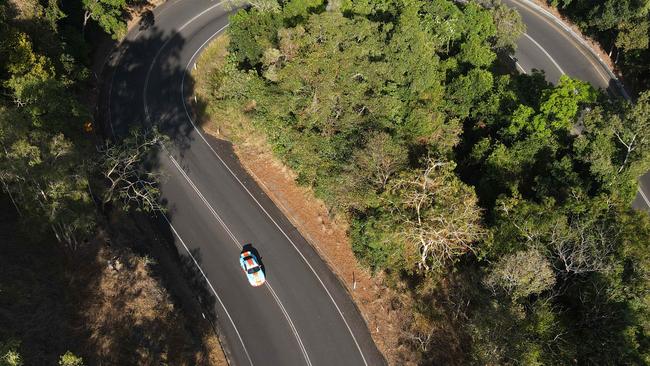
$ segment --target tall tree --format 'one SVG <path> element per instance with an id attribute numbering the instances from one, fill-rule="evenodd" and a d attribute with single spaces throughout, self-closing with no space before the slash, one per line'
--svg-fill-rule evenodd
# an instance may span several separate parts
<path id="1" fill-rule="evenodd" d="M 574 145 L 574 150 L 581 161 L 589 164 L 589 170 L 602 189 L 615 194 L 620 194 L 624 199 L 631 200 L 636 193 L 637 178 L 650 169 L 650 138 L 647 131 L 650 126 L 650 91 L 641 95 L 636 104 L 627 104 L 620 110 L 606 110 L 600 106 L 586 113 L 582 121 L 584 128 Z"/>
<path id="2" fill-rule="evenodd" d="M 124 11 L 127 5 L 126 0 L 82 0 L 82 4 L 84 11 L 82 30 L 84 33 L 88 20 L 92 19 L 96 21 L 103 30 L 115 39 L 118 39 L 124 36 L 126 32 L 126 24 L 123 19 Z"/>
<path id="3" fill-rule="evenodd" d="M 472 189 L 458 180 L 453 173 L 453 163 L 428 158 L 422 170 L 406 173 L 392 182 L 390 189 L 389 203 L 395 211 L 400 228 L 398 235 L 405 246 L 406 258 L 417 258 L 412 264 L 423 270 L 439 270 L 466 253 L 475 251 L 475 245 L 482 238 L 483 232 L 481 221 L 481 212 L 477 205 L 476 197 Z"/>

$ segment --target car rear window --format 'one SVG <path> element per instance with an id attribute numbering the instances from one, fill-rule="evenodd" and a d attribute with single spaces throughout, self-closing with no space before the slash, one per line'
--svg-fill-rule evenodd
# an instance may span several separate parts
<path id="1" fill-rule="evenodd" d="M 253 274 L 259 271 L 260 269 L 260 267 L 259 266 L 256 266 L 249 268 L 247 271 L 248 274 Z"/>

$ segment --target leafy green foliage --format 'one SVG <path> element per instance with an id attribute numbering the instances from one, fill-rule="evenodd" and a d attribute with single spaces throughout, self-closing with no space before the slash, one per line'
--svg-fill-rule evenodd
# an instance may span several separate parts
<path id="1" fill-rule="evenodd" d="M 59 354 L 74 343 L 76 349 L 84 348 L 84 358 L 109 360 L 119 364 L 139 364 L 116 361 L 119 357 L 137 355 L 142 359 L 197 360 L 199 352 L 188 350 L 187 356 L 178 353 L 168 356 L 166 341 L 155 332 L 168 332 L 177 344 L 179 335 L 192 342 L 181 321 L 156 279 L 144 271 L 121 270 L 120 275 L 129 277 L 128 283 L 143 285 L 133 295 L 121 296 L 119 300 L 97 301 L 96 284 L 107 278 L 103 272 L 108 254 L 98 238 L 96 224 L 111 214 L 111 225 L 115 225 L 115 211 L 101 211 L 101 199 L 109 195 L 124 203 L 124 179 L 118 182 L 114 191 L 109 193 L 101 179 L 101 163 L 116 155 L 98 156 L 96 144 L 101 144 L 100 137 L 86 127 L 93 122 L 90 113 L 95 94 L 89 72 L 81 62 L 89 49 L 73 19 L 66 19 L 62 9 L 74 14 L 81 10 L 82 2 L 67 2 L 63 7 L 58 0 L 26 0 L 22 1 L 0 1 L 0 199 L 0 320 L 0 366 L 47 365 L 83 366 L 83 360 L 70 352 Z M 131 333 L 128 326 L 117 326 L 114 317 L 95 317 L 86 304 L 99 304 L 95 313 L 105 314 L 107 308 L 119 302 L 122 310 L 125 299 L 143 299 L 142 288 L 154 290 L 147 306 L 159 306 L 146 314 L 157 314 L 147 333 L 143 352 L 124 352 L 122 343 L 112 341 Z M 94 19 L 116 37 L 125 30 L 122 18 L 123 1 L 83 1 L 88 19 Z M 125 144 L 109 146 L 115 151 L 124 152 L 121 156 L 141 158 L 141 149 L 128 138 Z M 122 172 L 136 172 L 135 177 L 149 177 L 139 163 L 135 170 L 121 169 L 129 164 L 122 161 L 116 169 Z M 101 340 L 87 332 L 99 329 L 109 329 L 110 341 Z M 97 327 L 83 323 L 86 317 L 103 324 Z M 125 322 L 133 325 L 133 311 L 128 311 Z M 125 248 L 121 247 L 120 256 L 126 263 L 140 263 L 123 258 Z M 158 307 L 169 311 L 161 317 Z M 127 331 L 116 335 L 115 328 Z M 131 188 L 130 193 L 143 192 Z M 130 236 L 139 229 L 124 234 Z M 137 151 L 126 152 L 130 147 Z"/>
<path id="2" fill-rule="evenodd" d="M 89 19 L 94 19 L 104 31 L 115 39 L 121 39 L 126 33 L 126 24 L 122 17 L 127 5 L 126 0 L 82 0 L 83 9 L 85 10 L 83 26 L 85 27 Z"/>
<path id="3" fill-rule="evenodd" d="M 404 243 L 404 255 L 407 268 L 423 268 L 429 270 L 439 270 L 449 263 L 456 260 L 466 253 L 475 251 L 474 244 L 482 238 L 481 213 L 476 204 L 476 197 L 472 189 L 460 181 L 453 172 L 454 165 L 440 160 L 428 160 L 422 170 L 403 173 L 398 179 L 393 180 L 384 200 L 387 201 L 388 209 L 395 217 L 397 225 L 391 229 L 397 236 L 393 240 Z"/>
<path id="4" fill-rule="evenodd" d="M 281 21 L 273 12 L 264 12 L 257 10 L 253 10 L 249 12 L 238 12 L 230 18 L 230 29 L 229 34 L 232 40 L 230 50 L 235 56 L 238 62 L 243 63 L 247 63 L 253 67 L 259 64 L 265 50 L 272 45 L 276 38 L 276 34 L 281 25 Z"/>
<path id="5" fill-rule="evenodd" d="M 495 49 L 500 50 L 513 51 L 516 47 L 516 42 L 521 35 L 525 32 L 526 27 L 522 20 L 520 15 L 516 9 L 508 7 L 499 0 L 489 0 L 487 5 L 491 12 L 496 30 L 493 42 Z"/>
<path id="6" fill-rule="evenodd" d="M 14 340 L 0 342 L 0 366 L 21 366 L 24 364 L 21 356 L 17 350 L 19 347 L 20 343 Z"/>
<path id="7" fill-rule="evenodd" d="M 262 12 L 255 9 L 240 12 L 233 16 L 230 28 L 232 59 L 240 70 L 229 69 L 213 94 L 226 103 L 255 101 L 255 108 L 249 113 L 256 125 L 265 131 L 275 150 L 297 173 L 299 182 L 313 186 L 332 207 L 356 220 L 365 220 L 356 226 L 359 239 L 358 248 L 375 248 L 371 265 L 398 263 L 407 270 L 443 267 L 468 252 L 480 235 L 480 214 L 470 189 L 453 179 L 453 163 L 446 164 L 439 179 L 456 187 L 443 196 L 435 195 L 421 218 L 430 218 L 429 226 L 411 229 L 413 236 L 408 243 L 396 243 L 394 232 L 400 226 L 415 219 L 406 203 L 397 204 L 390 210 L 377 211 L 389 200 L 407 200 L 408 194 L 419 194 L 405 182 L 422 173 L 422 169 L 408 160 L 408 151 L 417 149 L 447 156 L 458 143 L 462 118 L 470 114 L 475 103 L 493 89 L 493 76 L 487 69 L 495 60 L 492 43 L 497 34 L 491 13 L 473 2 L 461 8 L 448 1 L 340 2 L 342 13 L 335 11 L 323 12 L 319 2 L 294 1 L 286 3 L 279 13 Z M 435 231 L 436 221 L 446 210 L 458 215 L 458 220 L 441 229 L 454 233 L 467 232 L 466 237 L 448 246 L 443 245 L 444 235 L 432 237 L 436 247 L 430 261 L 429 252 L 419 262 L 417 232 Z M 455 229 L 463 219 L 475 221 L 476 228 Z M 247 72 L 245 89 L 232 90 L 230 85 L 241 82 L 243 72 Z M 475 209 L 457 213 L 451 208 L 462 203 Z M 396 215 L 400 209 L 406 216 Z"/>
<path id="8" fill-rule="evenodd" d="M 546 89 L 542 94 L 539 106 L 539 111 L 537 112 L 530 107 L 525 105 L 520 105 L 513 114 L 511 123 L 507 130 L 508 134 L 514 136 L 523 133 L 531 135 L 536 134 L 547 137 L 558 130 L 565 131 L 569 130 L 572 126 L 574 122 L 580 106 L 589 103 L 595 102 L 596 97 L 596 93 L 588 83 L 576 80 L 563 75 L 557 87 L 550 89 Z"/>
<path id="9" fill-rule="evenodd" d="M 510 296 L 515 300 L 539 294 L 551 288 L 555 283 L 555 277 L 551 266 L 547 259 L 537 249 L 533 248 L 507 255 L 501 258 L 494 264 L 485 280 L 485 284 L 494 291 L 499 290 Z"/>
<path id="10" fill-rule="evenodd" d="M 83 360 L 82 358 L 75 355 L 72 352 L 68 351 L 66 353 L 61 356 L 59 362 L 59 366 L 84 366 Z"/>
<path id="11" fill-rule="evenodd" d="M 562 343 L 572 345 L 571 356 L 581 360 L 606 364 L 626 363 L 636 364 L 648 356 L 647 342 L 648 336 L 644 319 L 650 306 L 644 294 L 648 287 L 648 282 L 641 284 L 647 277 L 647 255 L 637 252 L 641 248 L 647 248 L 647 230 L 649 219 L 646 214 L 634 212 L 618 203 L 603 197 L 592 199 L 580 198 L 560 207 L 552 201 L 541 204 L 533 204 L 514 199 L 501 203 L 492 239 L 493 255 L 498 258 L 505 253 L 518 253 L 522 250 L 535 250 L 543 254 L 552 267 L 557 284 L 551 289 L 546 285 L 546 291 L 537 291 L 538 296 L 525 298 L 522 304 L 531 309 L 543 304 L 551 304 L 558 309 L 563 309 L 559 318 L 555 315 L 555 339 L 551 341 L 538 339 L 538 348 L 548 347 L 551 351 L 541 355 L 548 359 L 542 363 L 559 363 L 565 356 Z M 499 284 L 504 281 L 503 268 L 496 266 L 487 278 L 488 285 Z M 534 321 L 538 314 L 527 310 L 524 321 Z M 506 258 L 517 258 L 518 254 L 506 254 Z M 524 360 L 527 355 L 521 354 L 514 359 Z"/>
<path id="12" fill-rule="evenodd" d="M 650 165 L 650 143 L 647 132 L 650 122 L 650 93 L 646 92 L 639 99 L 635 105 L 626 105 L 622 111 L 607 111 L 602 108 L 597 108 L 586 113 L 583 119 L 584 130 L 574 143 L 574 149 L 582 162 L 589 164 L 591 173 L 602 189 L 621 196 L 625 199 L 630 200 L 636 195 L 637 177 L 645 173 Z"/>
<path id="13" fill-rule="evenodd" d="M 71 93 L 69 79 L 58 76 L 49 59 L 35 51 L 28 36 L 14 29 L 7 29 L 6 38 L 2 46 L 2 53 L 7 55 L 2 66 L 8 76 L 3 82 L 13 106 L 0 106 L 0 144 L 3 148 L 0 152 L 0 180 L 3 190 L 10 195 L 26 219 L 32 221 L 34 229 L 53 230 L 57 239 L 74 249 L 94 226 L 94 207 L 89 189 L 88 172 L 82 163 L 82 153 L 71 140 L 80 136 L 82 122 L 88 115 L 83 106 Z"/>

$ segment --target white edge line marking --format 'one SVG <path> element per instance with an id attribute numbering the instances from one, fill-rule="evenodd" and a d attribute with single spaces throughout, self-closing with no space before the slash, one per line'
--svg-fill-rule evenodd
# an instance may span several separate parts
<path id="1" fill-rule="evenodd" d="M 640 182 L 638 186 L 638 191 L 641 195 L 647 206 L 650 207 L 650 201 L 641 187 Z"/>
<path id="2" fill-rule="evenodd" d="M 205 197 L 187 174 L 182 168 L 176 159 L 167 151 L 168 156 L 176 168 L 188 183 L 223 228 L 231 239 L 238 250 L 243 249 L 239 241 L 227 226 L 223 220 L 209 203 Z M 306 349 L 296 328 L 285 307 L 267 280 L 266 286 L 276 302 L 288 323 L 305 359 L 306 363 L 310 366 L 312 365 Z"/>
<path id="3" fill-rule="evenodd" d="M 515 64 L 517 69 L 519 69 L 523 74 L 527 74 L 527 72 L 525 70 L 512 55 L 509 55 L 509 57 Z"/>
<path id="4" fill-rule="evenodd" d="M 529 35 L 526 33 L 524 33 L 525 38 L 526 37 L 536 45 L 551 61 L 554 65 L 560 72 L 563 76 L 566 74 L 559 65 L 543 47 L 535 40 Z"/>
<path id="5" fill-rule="evenodd" d="M 343 313 L 322 280 L 303 254 L 296 245 L 267 211 L 248 189 L 234 173 L 231 169 L 220 156 L 212 147 L 198 128 L 188 112 L 184 94 L 184 81 L 187 74 L 189 66 L 197 55 L 211 38 L 217 35 L 219 30 L 201 46 L 190 59 L 185 69 L 181 82 L 181 98 L 186 115 L 192 126 L 197 133 L 213 153 L 241 186 L 261 209 L 276 227 L 292 245 L 297 252 L 310 269 L 329 297 L 347 328 L 364 363 L 364 365 L 368 366 L 367 361 L 356 338 Z M 145 83 L 145 91 L 147 86 Z M 224 28 L 228 26 L 227 24 Z"/>
<path id="6" fill-rule="evenodd" d="M 244 351 L 245 354 L 251 366 L 253 365 L 251 358 L 245 346 L 241 336 L 233 320 L 221 299 L 207 277 L 202 269 L 177 231 L 169 220 L 166 215 L 162 215 L 167 223 L 168 223 L 174 234 L 179 240 L 191 258 L 203 277 L 206 281 L 219 302 L 221 306 L 224 310 L 232 326 L 235 331 Z"/>
<path id="7" fill-rule="evenodd" d="M 524 74 L 527 74 L 526 70 L 516 61 L 515 60 L 515 64 L 518 69 Z"/>

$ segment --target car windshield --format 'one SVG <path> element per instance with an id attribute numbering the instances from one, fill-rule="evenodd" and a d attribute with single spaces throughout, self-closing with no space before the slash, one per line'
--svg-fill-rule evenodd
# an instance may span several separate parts
<path id="1" fill-rule="evenodd" d="M 260 269 L 260 267 L 259 266 L 256 266 L 249 268 L 247 271 L 248 274 L 253 274 L 259 271 Z"/>

